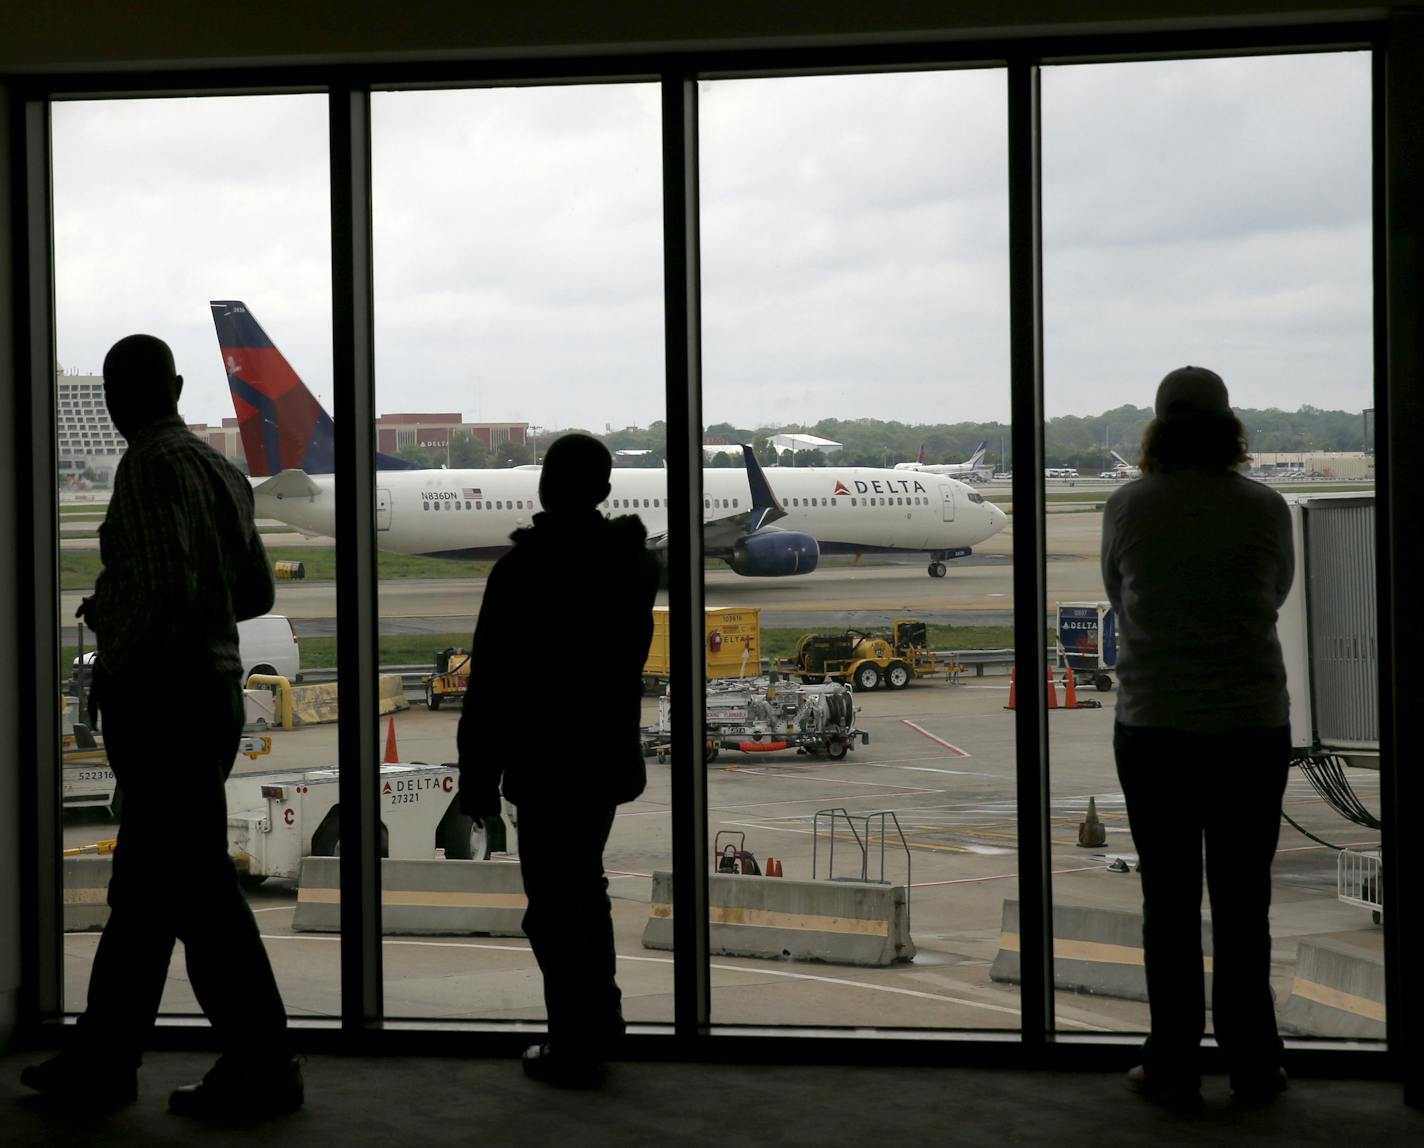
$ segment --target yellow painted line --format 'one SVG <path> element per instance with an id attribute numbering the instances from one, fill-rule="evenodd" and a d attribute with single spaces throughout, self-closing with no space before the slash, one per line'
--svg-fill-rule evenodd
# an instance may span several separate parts
<path id="1" fill-rule="evenodd" d="M 505 909 L 527 909 L 527 899 L 523 894 L 382 890 L 381 905 L 400 906 Z M 340 904 L 339 890 L 334 888 L 299 888 L 297 901 L 312 904 Z"/>
<path id="2" fill-rule="evenodd" d="M 1143 966 L 1143 954 L 1140 947 L 1126 946 L 1064 938 L 1054 938 L 1054 955 L 1056 959 L 1091 961 L 1091 962 Z M 1016 952 L 1020 951 L 1020 934 L 1005 931 L 1000 934 L 1000 949 Z M 1204 971 L 1211 972 L 1213 967 L 1213 957 L 1204 955 Z"/>
<path id="3" fill-rule="evenodd" d="M 1344 1011 L 1383 1023 L 1387 1017 L 1384 1003 L 1323 985 L 1296 976 L 1291 989 L 1295 995 L 1322 1005 Z"/>
<path id="4" fill-rule="evenodd" d="M 66 887 L 63 891 L 63 904 L 70 905 L 77 905 L 100 904 L 106 903 L 107 895 L 107 882 L 106 885 L 92 888 L 74 888 Z"/>
<path id="5" fill-rule="evenodd" d="M 712 906 L 709 910 L 709 924 L 761 928 L 771 928 L 887 937 L 888 933 L 888 922 L 883 920 L 795 914 L 745 908 Z M 671 919 L 673 915 L 671 904 L 652 902 L 649 907 L 650 918 Z"/>

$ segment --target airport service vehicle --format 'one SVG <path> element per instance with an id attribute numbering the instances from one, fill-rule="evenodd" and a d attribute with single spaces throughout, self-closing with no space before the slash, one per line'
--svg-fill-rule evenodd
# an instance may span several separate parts
<path id="1" fill-rule="evenodd" d="M 84 725 L 74 725 L 74 745 L 66 743 L 62 751 L 61 770 L 61 804 L 64 809 L 103 807 L 109 809 L 116 818 L 119 814 L 123 798 L 117 790 L 115 777 L 103 746 Z M 238 754 L 254 760 L 271 752 L 271 738 L 264 735 L 244 735 L 239 742 Z"/>
<path id="2" fill-rule="evenodd" d="M 431 711 L 438 710 L 447 698 L 463 698 L 467 691 L 471 654 L 461 648 L 446 648 L 436 654 L 433 673 L 422 678 L 427 707 Z"/>
<path id="3" fill-rule="evenodd" d="M 741 678 L 757 675 L 761 670 L 760 613 L 758 608 L 729 608 L 707 606 L 705 610 L 705 672 L 708 679 Z M 666 687 L 670 679 L 671 667 L 669 644 L 669 613 L 667 607 L 655 606 L 653 612 L 653 636 L 643 670 L 644 692 L 655 691 Z"/>
<path id="4" fill-rule="evenodd" d="M 868 744 L 869 734 L 856 728 L 857 710 L 849 686 L 839 683 L 805 684 L 792 680 L 778 680 L 774 676 L 708 681 L 706 695 L 707 760 L 714 760 L 722 749 L 751 754 L 791 749 L 813 755 L 824 754 L 832 760 L 843 759 L 858 737 L 862 744 Z M 644 732 L 659 761 L 667 760 L 667 740 L 671 732 L 671 698 L 666 693 L 660 698 L 659 724 Z"/>
<path id="5" fill-rule="evenodd" d="M 1047 468 L 1044 472 L 1045 477 L 1051 479 L 1075 479 L 1080 477 L 1077 469 L 1069 467 L 1057 467 L 1055 468 Z"/>
<path id="6" fill-rule="evenodd" d="M 1072 669 L 1075 675 L 1090 678 L 1098 691 L 1106 692 L 1112 689 L 1112 679 L 1108 671 L 1115 669 L 1118 653 L 1115 613 L 1109 602 L 1058 602 L 1055 629 L 1057 665 Z"/>
<path id="7" fill-rule="evenodd" d="M 328 768 L 307 770 L 278 770 L 234 775 L 227 784 L 229 850 L 248 884 L 256 884 L 270 877 L 297 879 L 302 856 L 329 856 L 339 854 L 340 840 L 338 769 Z M 379 774 L 382 857 L 409 859 L 488 859 L 490 853 L 508 848 L 506 825 L 515 826 L 514 808 L 506 803 L 503 816 L 478 827 L 458 807 L 459 770 L 452 764 L 382 764 Z"/>
<path id="8" fill-rule="evenodd" d="M 943 674 L 953 681 L 960 671 L 958 660 L 953 655 L 939 656 L 929 649 L 926 623 L 913 619 L 896 619 L 891 631 L 875 633 L 853 630 L 835 634 L 808 634 L 799 639 L 796 656 L 778 661 L 776 669 L 813 685 L 826 680 L 849 682 L 859 691 L 875 689 L 880 684 L 891 690 L 903 689 L 915 678 Z"/>
<path id="9" fill-rule="evenodd" d="M 299 640 L 291 621 L 284 615 L 267 614 L 238 622 L 238 655 L 243 667 L 241 679 L 245 682 L 254 674 L 279 675 L 294 683 L 301 681 Z M 97 651 L 91 650 L 74 659 L 71 692 L 76 694 L 80 686 L 87 691 Z M 175 671 L 181 673 L 182 667 L 175 667 Z"/>
<path id="10" fill-rule="evenodd" d="M 945 561 L 970 555 L 973 546 L 1005 528 L 1007 515 L 963 483 L 943 475 L 858 467 L 777 468 L 773 484 L 746 445 L 743 468 L 704 469 L 703 543 L 706 554 L 724 559 L 738 575 L 773 578 L 814 572 L 822 554 L 925 553 L 930 577 L 945 577 Z M 330 536 L 335 532 L 334 424 L 240 301 L 215 301 L 211 307 L 252 479 L 258 516 L 278 519 L 311 536 Z M 453 558 L 494 558 L 508 550 L 510 533 L 529 524 L 538 508 L 539 468 L 386 470 L 378 459 L 375 505 L 377 546 L 391 552 Z M 644 523 L 650 549 L 665 553 L 672 516 L 663 469 L 614 468 L 609 496 L 599 507 L 606 515 L 634 514 Z M 572 566 L 585 556 L 568 555 Z"/>

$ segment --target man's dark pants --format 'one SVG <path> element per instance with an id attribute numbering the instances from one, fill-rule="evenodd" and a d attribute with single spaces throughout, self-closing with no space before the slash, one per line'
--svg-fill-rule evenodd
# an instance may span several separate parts
<path id="1" fill-rule="evenodd" d="M 202 1009 L 218 1033 L 224 1053 L 240 1054 L 251 1067 L 287 1056 L 285 1012 L 261 938 L 227 850 L 225 782 L 233 766 L 243 722 L 243 695 L 236 675 L 185 674 L 172 686 L 107 680 L 101 683 L 102 727 L 108 759 L 122 790 L 122 813 L 108 894 L 110 914 L 93 962 L 86 1011 L 79 1021 L 81 1045 L 103 1049 L 114 1064 L 138 1063 L 159 1008 L 175 940 L 183 940 L 189 981 Z"/>
<path id="2" fill-rule="evenodd" d="M 1202 844 L 1205 839 L 1206 877 L 1212 916 L 1213 956 L 1213 1029 L 1231 1071 L 1233 1088 L 1274 1081 L 1281 1051 L 1269 981 L 1271 866 L 1278 840 L 1282 801 L 1290 754 L 1289 727 L 1222 735 L 1117 725 L 1113 746 L 1133 837 L 1141 862 L 1144 959 L 1152 1022 L 1143 1057 L 1149 1076 L 1166 1083 L 1192 1085 L 1198 1080 L 1197 1051 L 1205 1021 L 1201 936 Z"/>
<path id="3" fill-rule="evenodd" d="M 575 1058 L 601 1059 L 622 1034 L 621 995 L 615 980 L 616 966 L 611 909 L 603 867 L 603 853 L 613 822 L 615 806 L 544 809 L 533 802 L 519 807 L 518 840 L 521 870 L 528 906 L 522 923 L 542 973 L 551 1046 L 560 1054 Z"/>

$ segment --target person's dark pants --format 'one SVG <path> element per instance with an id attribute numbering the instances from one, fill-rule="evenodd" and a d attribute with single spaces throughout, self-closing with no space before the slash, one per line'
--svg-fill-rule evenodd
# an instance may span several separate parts
<path id="1" fill-rule="evenodd" d="M 138 1064 L 158 1012 L 175 940 L 183 940 L 189 980 L 199 1003 L 218 1034 L 223 1050 L 258 1065 L 288 1056 L 286 1016 L 268 957 L 227 850 L 225 782 L 233 767 L 243 723 L 243 695 L 236 676 L 184 674 L 168 683 L 149 678 L 137 683 L 104 682 L 102 689 L 102 728 L 107 756 L 122 792 L 122 811 L 108 894 L 110 913 L 92 965 L 86 1012 L 79 1019 L 78 1045 L 98 1049 L 115 1064 Z"/>
<path id="2" fill-rule="evenodd" d="M 613 823 L 615 806 L 583 806 L 576 810 L 548 810 L 531 804 L 519 806 L 518 844 L 524 888 L 528 906 L 522 923 L 543 976 L 550 1044 L 559 1055 L 600 1060 L 610 1052 L 624 1031 L 620 991 L 616 982 L 616 961 L 611 913 L 602 855 Z"/>
<path id="3" fill-rule="evenodd" d="M 1166 1083 L 1192 1085 L 1198 1081 L 1197 1051 L 1205 1023 L 1201 917 L 1203 842 L 1212 920 L 1213 955 L 1212 1026 L 1231 1073 L 1233 1087 L 1275 1081 L 1281 1049 L 1270 986 L 1270 937 L 1271 867 L 1279 836 L 1281 805 L 1290 758 L 1290 728 L 1222 735 L 1116 725 L 1113 745 L 1134 843 L 1139 854 L 1143 902 L 1143 948 L 1151 1021 L 1143 1058 L 1149 1076 Z"/>

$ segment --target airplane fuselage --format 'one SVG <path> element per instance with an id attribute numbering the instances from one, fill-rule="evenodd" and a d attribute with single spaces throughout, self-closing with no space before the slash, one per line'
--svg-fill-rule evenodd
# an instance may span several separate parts
<path id="1" fill-rule="evenodd" d="M 972 546 L 997 533 L 1007 521 L 1004 513 L 960 482 L 942 476 L 867 468 L 777 468 L 767 476 L 785 513 L 773 526 L 812 535 L 823 553 L 954 551 Z M 376 496 L 378 548 L 397 553 L 469 558 L 496 555 L 508 549 L 511 532 L 530 525 L 538 509 L 538 469 L 378 471 Z M 686 521 L 683 513 L 670 517 L 663 469 L 614 469 L 609 498 L 599 508 L 607 515 L 636 514 L 652 537 L 667 533 L 670 525 Z M 257 516 L 282 520 L 311 535 L 331 535 L 335 529 L 334 475 L 312 475 L 316 493 L 279 498 L 257 491 Z M 744 513 L 753 505 L 745 469 L 704 469 L 703 523 Z"/>

